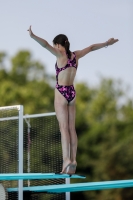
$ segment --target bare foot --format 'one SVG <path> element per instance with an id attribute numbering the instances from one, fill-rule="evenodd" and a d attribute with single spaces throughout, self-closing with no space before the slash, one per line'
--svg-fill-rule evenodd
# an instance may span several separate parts
<path id="1" fill-rule="evenodd" d="M 66 173 L 67 169 L 71 163 L 72 162 L 68 159 L 64 161 L 63 162 L 63 168 L 61 172 L 59 173 Z"/>
<path id="2" fill-rule="evenodd" d="M 67 170 L 67 174 L 71 174 L 69 175 L 75 174 L 77 165 L 77 162 L 75 161 L 73 162 L 68 166 Z"/>

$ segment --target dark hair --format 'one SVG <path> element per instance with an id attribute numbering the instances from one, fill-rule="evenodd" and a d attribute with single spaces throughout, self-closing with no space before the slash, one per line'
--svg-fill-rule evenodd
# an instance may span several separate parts
<path id="1" fill-rule="evenodd" d="M 53 40 L 53 42 L 56 46 L 56 44 L 61 44 L 64 48 L 65 46 L 65 49 L 69 59 L 71 58 L 71 51 L 69 50 L 70 46 L 70 44 L 66 35 L 62 34 L 57 35 Z"/>

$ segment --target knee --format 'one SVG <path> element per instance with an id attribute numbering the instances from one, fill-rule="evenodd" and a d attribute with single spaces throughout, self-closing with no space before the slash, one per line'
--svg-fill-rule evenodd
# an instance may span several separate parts
<path id="1" fill-rule="evenodd" d="M 59 124 L 60 131 L 63 132 L 68 132 L 68 126 L 65 124 Z"/>
<path id="2" fill-rule="evenodd" d="M 76 134 L 76 132 L 75 127 L 71 126 L 69 126 L 69 130 L 70 134 Z"/>

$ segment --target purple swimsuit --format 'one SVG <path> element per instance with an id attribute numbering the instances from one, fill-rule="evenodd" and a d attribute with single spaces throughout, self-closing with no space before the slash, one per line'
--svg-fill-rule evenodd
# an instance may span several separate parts
<path id="1" fill-rule="evenodd" d="M 58 74 L 63 70 L 64 70 L 69 67 L 73 67 L 77 69 L 76 60 L 76 56 L 74 52 L 73 51 L 74 56 L 73 60 L 68 59 L 68 61 L 65 67 L 59 68 L 58 69 L 57 63 L 57 61 L 55 65 L 56 73 L 56 82 L 57 80 L 56 86 L 57 90 L 65 97 L 69 104 L 69 102 L 70 102 L 75 98 L 76 92 L 73 85 L 68 86 L 60 85 L 58 83 Z"/>

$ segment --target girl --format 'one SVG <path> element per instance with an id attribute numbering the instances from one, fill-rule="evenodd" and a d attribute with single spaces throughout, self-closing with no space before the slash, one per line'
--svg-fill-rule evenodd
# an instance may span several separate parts
<path id="1" fill-rule="evenodd" d="M 106 47 L 115 43 L 119 40 L 117 39 L 112 38 L 107 41 L 107 42 L 96 44 L 94 44 L 82 50 L 71 52 L 69 48 L 70 48 L 70 44 L 68 39 L 66 35 L 61 34 L 56 36 L 53 40 L 53 46 L 52 46 L 45 40 L 39 37 L 32 33 L 31 26 L 30 26 L 28 30 L 31 37 L 32 38 L 49 51 L 55 56 L 56 56 L 57 61 L 55 65 L 56 73 L 56 77 L 55 98 L 54 103 L 56 115 L 58 120 L 61 133 L 61 139 L 63 155 L 63 164 L 61 173 L 74 174 L 76 170 L 77 162 L 76 163 L 77 141 L 77 136 L 75 128 L 75 111 L 76 93 L 73 84 L 77 69 L 78 65 L 78 60 L 90 52 L 101 48 Z"/>

